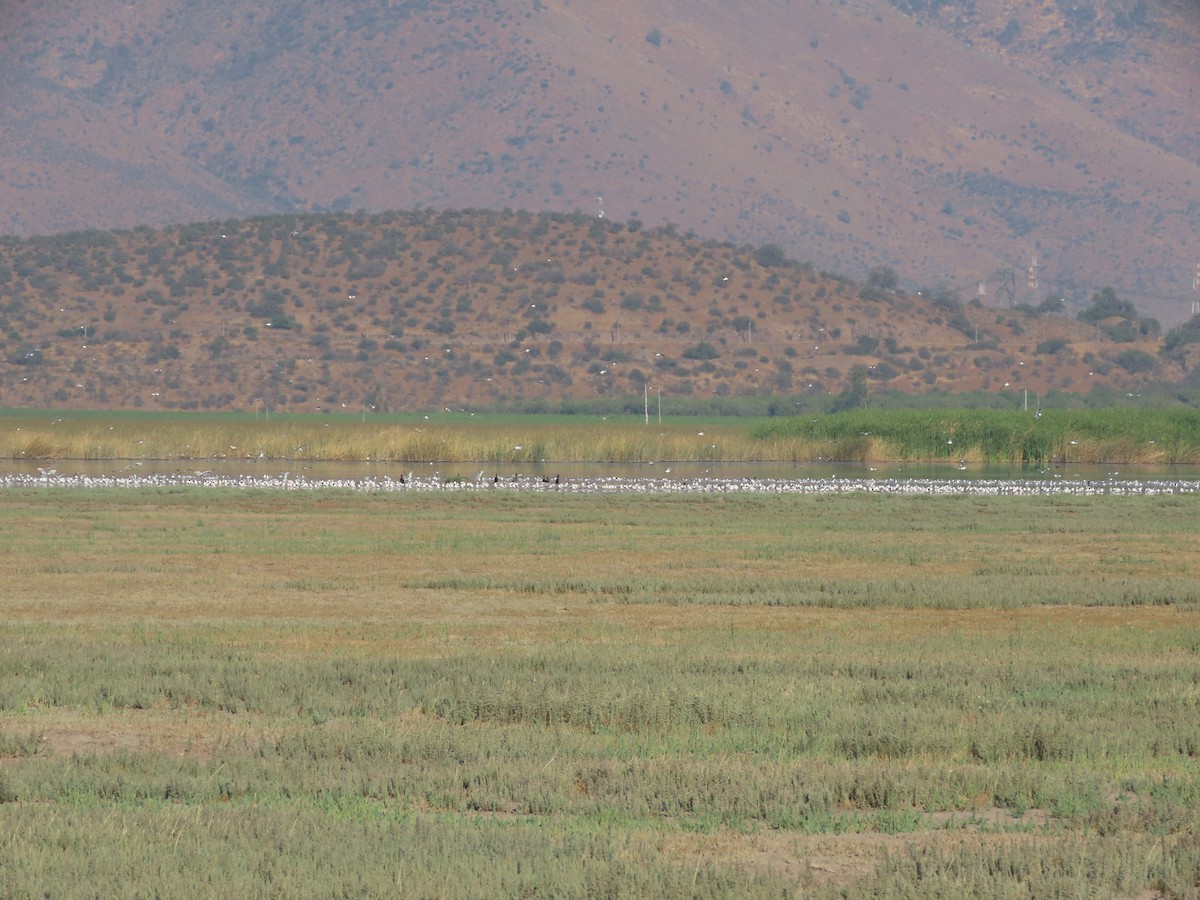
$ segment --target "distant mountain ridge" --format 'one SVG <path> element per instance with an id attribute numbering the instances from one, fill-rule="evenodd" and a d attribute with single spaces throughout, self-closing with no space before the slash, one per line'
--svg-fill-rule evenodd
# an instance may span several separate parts
<path id="1" fill-rule="evenodd" d="M 912 294 L 899 287 L 893 270 L 878 267 L 861 283 L 790 260 L 778 244 L 738 245 L 581 214 L 429 210 L 408 212 L 287 215 L 151 229 L 0 239 L 0 407 L 296 411 L 475 409 L 517 404 L 557 409 L 563 402 L 663 395 L 670 410 L 718 398 L 754 397 L 780 414 L 880 392 L 985 391 L 1014 404 L 1021 395 L 1101 390 L 1131 394 L 1155 383 L 1176 384 L 1199 365 L 1197 334 L 1182 335 L 1166 358 L 1153 328 L 1143 328 L 1131 303 L 1110 291 L 1093 321 L 1079 321 L 1054 303 L 1041 310 L 986 306 L 939 288 Z"/>
<path id="2" fill-rule="evenodd" d="M 21 235 L 192 222 L 285 212 L 475 207 L 594 214 L 677 226 L 714 239 L 779 244 L 792 256 L 857 277 L 887 265 L 908 285 L 943 283 L 967 294 L 983 283 L 986 303 L 1010 289 L 1021 302 L 1059 294 L 1078 307 L 1098 288 L 1110 284 L 1169 326 L 1188 317 L 1200 240 L 1200 120 L 1196 115 L 1200 13 L 1182 0 L 1054 0 L 1050 3 L 929 0 L 752 0 L 748 3 L 545 0 L 429 0 L 170 3 L 161 0 L 37 3 L 15 0 L 0 13 L 0 232 Z"/>

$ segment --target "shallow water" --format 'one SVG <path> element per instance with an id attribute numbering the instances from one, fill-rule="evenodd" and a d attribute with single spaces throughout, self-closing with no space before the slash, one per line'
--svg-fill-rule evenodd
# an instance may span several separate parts
<path id="1" fill-rule="evenodd" d="M 398 479 L 410 475 L 423 479 L 503 480 L 550 477 L 562 480 L 615 479 L 680 480 L 705 479 L 882 479 L 1085 480 L 1200 481 L 1200 466 L 1047 465 L 1030 467 L 948 463 L 867 463 L 701 462 L 615 463 L 456 463 L 366 462 L 229 459 L 149 460 L 76 460 L 52 461 L 0 460 L 0 475 L 38 476 L 50 471 L 57 475 L 114 476 L 203 476 L 271 478 L 285 474 L 310 480 Z"/>
<path id="2" fill-rule="evenodd" d="M 684 493 L 815 494 L 872 493 L 907 495 L 1041 496 L 1054 495 L 1175 495 L 1200 493 L 1200 471 L 1195 467 L 1127 467 L 1125 471 L 1079 466 L 1031 470 L 993 467 L 828 465 L 734 464 L 553 465 L 509 467 L 504 472 L 463 465 L 426 464 L 412 467 L 378 463 L 313 463 L 284 467 L 279 461 L 140 461 L 115 463 L 84 462 L 53 467 L 16 463 L 0 473 L 0 488 L 145 489 L 183 487 L 297 491 L 346 490 L 366 493 L 420 491 L 553 491 L 590 494 L 680 494 Z"/>

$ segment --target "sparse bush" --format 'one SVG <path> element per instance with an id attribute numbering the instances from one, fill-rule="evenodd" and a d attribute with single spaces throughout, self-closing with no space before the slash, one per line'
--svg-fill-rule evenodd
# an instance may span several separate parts
<path id="1" fill-rule="evenodd" d="M 681 355 L 686 359 L 695 360 L 709 360 L 717 358 L 721 355 L 716 347 L 705 341 L 701 342 L 684 350 Z"/>
<path id="2" fill-rule="evenodd" d="M 1122 352 L 1115 357 L 1113 361 L 1124 370 L 1132 374 L 1137 374 L 1151 372 L 1157 367 L 1157 362 L 1154 356 L 1141 350 L 1131 349 Z"/>
<path id="3" fill-rule="evenodd" d="M 759 246 L 754 253 L 755 261 L 761 266 L 769 268 L 773 267 L 784 266 L 788 264 L 788 260 L 785 252 L 779 245 L 772 243 L 767 243 Z"/>
<path id="4" fill-rule="evenodd" d="M 1038 343 L 1035 348 L 1035 353 L 1042 355 L 1055 355 L 1069 347 L 1069 343 L 1066 339 L 1060 338 L 1053 338 Z"/>

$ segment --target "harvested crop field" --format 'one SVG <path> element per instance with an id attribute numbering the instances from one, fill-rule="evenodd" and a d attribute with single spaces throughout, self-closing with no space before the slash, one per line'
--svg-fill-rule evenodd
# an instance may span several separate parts
<path id="1" fill-rule="evenodd" d="M 1200 874 L 1200 593 L 1194 556 L 1196 496 L 901 496 L 877 494 L 584 494 L 555 490 L 297 491 L 159 486 L 141 490 L 14 488 L 0 492 L 4 637 L 0 654 L 0 894 L 327 895 L 332 894 L 778 896 L 1195 896 Z"/>

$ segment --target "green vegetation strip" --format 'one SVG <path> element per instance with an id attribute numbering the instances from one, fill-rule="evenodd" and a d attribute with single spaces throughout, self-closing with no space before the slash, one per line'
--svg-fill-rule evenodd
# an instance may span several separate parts
<path id="1" fill-rule="evenodd" d="M 509 464 L 547 461 L 637 463 L 660 461 L 967 461 L 1006 464 L 1090 463 L 1166 465 L 1200 463 L 1200 413 L 1185 410 L 1129 409 L 1096 410 L 855 410 L 836 414 L 719 421 L 671 418 L 662 423 L 635 416 L 596 418 L 452 413 L 400 416 L 257 416 L 245 414 L 107 414 L 0 411 L 0 458 L 19 460 L 335 460 Z"/>
<path id="2" fill-rule="evenodd" d="M 631 894 L 664 896 L 1195 895 L 1199 876 L 1200 610 L 1192 548 L 1197 502 L 1189 498 L 1040 498 L 427 496 L 285 495 L 274 492 L 9 492 L 0 498 L 5 617 L 0 646 L 0 894 L 377 895 Z"/>
<path id="3" fill-rule="evenodd" d="M 755 438 L 769 444 L 793 441 L 827 459 L 854 460 L 957 460 L 1013 464 L 1076 463 L 1163 464 L 1195 464 L 1200 462 L 1200 413 L 1186 410 L 1142 409 L 1070 410 L 1012 411 L 986 410 L 857 410 L 826 416 L 799 417 L 756 425 L 752 432 Z"/>

